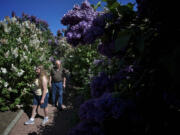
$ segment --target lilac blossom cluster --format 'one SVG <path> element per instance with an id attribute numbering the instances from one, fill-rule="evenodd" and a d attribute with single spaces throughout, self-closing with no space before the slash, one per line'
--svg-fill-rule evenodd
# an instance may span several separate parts
<path id="1" fill-rule="evenodd" d="M 39 28 L 42 30 L 43 31 L 44 31 L 48 30 L 48 26 L 49 26 L 47 22 L 38 18 L 37 17 L 32 15 L 33 16 L 27 15 L 29 14 L 22 13 L 22 17 L 20 18 L 19 19 L 19 20 L 24 21 L 29 21 L 37 25 L 35 26 Z M 13 11 L 12 16 L 15 16 L 15 14 Z"/>
<path id="2" fill-rule="evenodd" d="M 113 41 L 109 43 L 101 43 L 98 47 L 98 52 L 103 55 L 109 57 L 107 58 L 112 58 L 115 54 L 115 42 Z"/>
<path id="3" fill-rule="evenodd" d="M 71 130 L 70 135 L 80 135 L 85 134 L 94 135 L 98 134 L 99 135 L 104 135 L 106 129 L 102 128 L 104 127 L 104 122 L 111 119 L 116 120 L 123 118 L 128 114 L 129 115 L 131 115 L 129 121 L 130 122 L 134 121 L 135 120 L 139 120 L 139 118 L 137 114 L 136 113 L 136 107 L 133 101 L 128 99 L 123 99 L 119 97 L 116 97 L 114 94 L 110 93 L 104 93 L 100 98 L 92 99 L 89 100 L 80 106 L 79 115 L 80 118 L 82 122 L 77 125 L 76 127 Z M 113 123 L 108 123 L 112 126 Z"/>
<path id="4" fill-rule="evenodd" d="M 107 75 L 103 72 L 101 73 L 100 74 L 100 75 L 93 78 L 93 80 L 92 80 L 90 85 L 91 87 L 91 96 L 95 98 L 99 97 L 105 92 L 111 92 L 113 91 L 112 80 L 107 76 L 109 75 Z"/>
<path id="5" fill-rule="evenodd" d="M 107 92 L 111 92 L 115 91 L 114 86 L 115 84 L 119 84 L 121 81 L 121 80 L 125 79 L 129 79 L 130 78 L 129 74 L 133 72 L 134 72 L 134 68 L 133 65 L 128 65 L 130 66 L 127 66 L 123 69 L 122 69 L 115 74 L 110 76 L 109 77 L 106 73 L 102 72 L 97 76 L 95 76 L 92 80 L 90 85 L 91 89 L 91 95 L 93 98 L 97 98 L 101 96 L 102 94 L 103 96 L 103 93 Z"/>
<path id="6" fill-rule="evenodd" d="M 131 109 L 135 107 L 134 103 L 130 100 L 125 100 L 118 97 L 114 97 L 112 93 L 104 93 L 100 98 L 92 99 L 91 99 L 87 101 L 83 104 L 80 106 L 79 115 L 80 119 L 82 120 L 93 121 L 98 123 L 102 123 L 103 122 L 107 119 L 109 118 L 118 119 L 122 116 L 123 116 L 127 109 L 128 110 L 130 107 Z"/>
<path id="7" fill-rule="evenodd" d="M 61 23 L 68 26 L 68 28 L 65 34 L 66 38 L 67 36 L 67 41 L 74 46 L 77 46 L 79 43 L 84 44 L 90 44 L 94 42 L 95 40 L 96 39 L 103 34 L 105 25 L 105 16 L 102 16 L 103 13 L 98 12 L 93 9 L 90 4 L 87 0 L 86 0 L 80 5 L 82 6 L 76 5 L 75 5 L 73 9 L 67 12 L 69 13 L 65 14 L 61 21 Z"/>

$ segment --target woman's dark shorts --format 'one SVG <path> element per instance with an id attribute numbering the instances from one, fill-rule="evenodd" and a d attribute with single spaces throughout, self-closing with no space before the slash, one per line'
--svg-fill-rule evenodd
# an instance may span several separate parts
<path id="1" fill-rule="evenodd" d="M 39 96 L 34 94 L 33 105 L 40 105 L 41 108 L 46 108 L 48 104 L 49 93 L 47 93 L 45 97 L 44 102 L 43 104 L 40 104 L 41 98 L 43 96 Z"/>

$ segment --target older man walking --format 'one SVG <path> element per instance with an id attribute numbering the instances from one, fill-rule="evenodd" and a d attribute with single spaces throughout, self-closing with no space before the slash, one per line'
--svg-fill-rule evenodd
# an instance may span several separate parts
<path id="1" fill-rule="evenodd" d="M 55 63 L 55 67 L 51 70 L 50 81 L 49 80 L 50 84 L 49 84 L 52 88 L 52 102 L 53 106 L 56 106 L 56 94 L 58 91 L 58 109 L 60 110 L 65 109 L 65 106 L 63 104 L 63 88 L 67 87 L 66 86 L 66 79 L 64 71 L 61 66 L 61 62 L 60 60 L 56 60 Z"/>

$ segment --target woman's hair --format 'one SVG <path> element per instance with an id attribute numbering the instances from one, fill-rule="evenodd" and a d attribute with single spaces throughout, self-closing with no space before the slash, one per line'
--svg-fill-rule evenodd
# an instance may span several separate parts
<path id="1" fill-rule="evenodd" d="M 42 86 L 42 78 L 45 77 L 46 77 L 46 78 L 48 82 L 48 78 L 46 70 L 45 70 L 43 65 L 40 65 L 36 67 L 40 69 L 40 74 L 38 80 L 39 78 L 39 85 Z M 48 84 L 48 83 L 47 82 L 47 84 Z"/>

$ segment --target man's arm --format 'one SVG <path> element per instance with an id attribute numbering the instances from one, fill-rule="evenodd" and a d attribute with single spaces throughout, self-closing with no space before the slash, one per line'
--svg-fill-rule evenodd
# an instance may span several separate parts
<path id="1" fill-rule="evenodd" d="M 66 77 L 64 77 L 63 80 L 63 86 L 65 89 L 66 85 Z"/>

